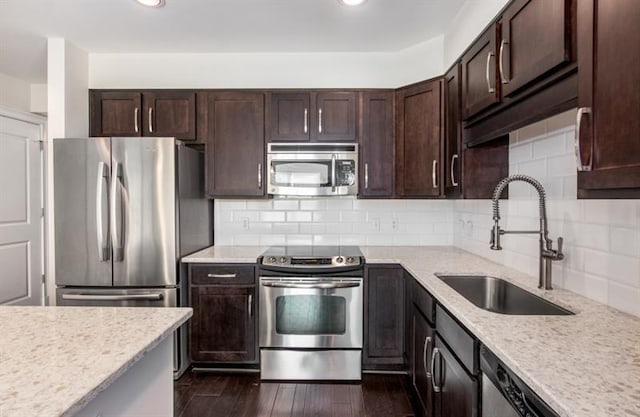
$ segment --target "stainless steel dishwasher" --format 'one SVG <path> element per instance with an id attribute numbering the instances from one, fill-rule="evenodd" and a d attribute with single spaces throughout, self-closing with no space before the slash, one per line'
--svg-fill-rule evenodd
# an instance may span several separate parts
<path id="1" fill-rule="evenodd" d="M 480 366 L 482 374 L 482 417 L 559 417 L 559 415 L 554 411 L 527 386 L 490 351 L 483 345 L 480 352 Z"/>

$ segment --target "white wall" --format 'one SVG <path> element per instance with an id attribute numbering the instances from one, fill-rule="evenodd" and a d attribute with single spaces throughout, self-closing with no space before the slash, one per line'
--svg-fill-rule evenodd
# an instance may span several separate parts
<path id="1" fill-rule="evenodd" d="M 467 0 L 450 24 L 444 35 L 444 68 L 449 68 L 462 53 L 506 4 L 510 0 Z"/>
<path id="2" fill-rule="evenodd" d="M 444 200 L 357 200 L 353 197 L 337 198 L 252 200 L 215 200 L 215 245 L 442 245 L 452 245 L 453 202 Z"/>
<path id="3" fill-rule="evenodd" d="M 0 105 L 11 110 L 22 112 L 30 112 L 30 84 L 23 80 L 1 73 L 0 74 Z"/>
<path id="4" fill-rule="evenodd" d="M 576 164 L 573 150 L 575 121 L 575 109 L 511 133 L 509 154 L 510 162 L 510 174 L 521 173 L 533 176 L 543 184 L 548 194 L 548 212 L 550 237 L 556 242 L 559 235 L 565 239 L 565 260 L 553 263 L 553 282 L 556 287 L 563 287 L 632 314 L 640 316 L 640 200 L 577 200 L 576 195 Z M 489 231 L 492 225 L 491 200 L 460 200 L 455 202 L 454 242 L 457 246 L 527 273 L 538 278 L 538 238 L 533 235 L 504 235 L 502 252 L 489 250 Z M 538 209 L 537 194 L 533 188 L 523 183 L 511 183 L 509 201 L 500 202 L 502 227 L 506 229 L 537 229 Z"/>
<path id="5" fill-rule="evenodd" d="M 89 88 L 393 88 L 441 75 L 444 67 L 442 62 L 444 38 L 440 36 L 401 51 L 392 53 L 251 53 L 183 54 L 89 54 Z"/>

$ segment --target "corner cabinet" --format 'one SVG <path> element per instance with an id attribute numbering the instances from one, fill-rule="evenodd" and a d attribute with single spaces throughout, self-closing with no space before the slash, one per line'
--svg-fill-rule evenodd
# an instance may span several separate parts
<path id="1" fill-rule="evenodd" d="M 583 198 L 640 198 L 640 119 L 638 115 L 640 108 L 640 28 L 640 2 L 636 0 L 579 0 L 578 5 L 579 31 L 578 36 L 579 88 L 576 142 L 578 161 L 578 197 Z"/>
<path id="2" fill-rule="evenodd" d="M 405 357 L 405 348 L 404 344 L 405 338 L 405 287 L 404 270 L 398 265 L 378 265 L 366 267 L 364 280 L 365 294 L 364 364 L 365 369 L 392 370 L 394 366 L 399 370 L 404 369 Z"/>
<path id="3" fill-rule="evenodd" d="M 198 105 L 205 116 L 198 119 L 198 132 L 205 138 L 206 161 L 206 194 L 211 197 L 265 197 L 266 180 L 264 163 L 265 157 L 264 124 L 264 94 L 251 92 L 213 92 L 198 94 Z"/>
<path id="4" fill-rule="evenodd" d="M 190 304 L 193 309 L 193 316 L 188 325 L 191 360 L 196 363 L 227 362 L 257 364 L 257 306 L 255 272 L 254 265 L 191 264 L 189 271 L 189 294 Z"/>
<path id="5" fill-rule="evenodd" d="M 190 141 L 196 139 L 196 92 L 180 90 L 132 91 L 90 90 L 90 136 L 126 136 L 175 137 L 181 140 Z"/>
<path id="6" fill-rule="evenodd" d="M 357 105 L 355 92 L 345 91 L 273 91 L 268 94 L 267 138 L 269 142 L 304 142 L 308 141 L 317 142 L 342 142 L 357 141 Z"/>
<path id="7" fill-rule="evenodd" d="M 379 91 L 377 92 L 362 92 L 359 97 L 361 110 L 359 146 L 360 150 L 359 173 L 359 198 L 393 198 L 395 181 L 394 169 L 395 165 L 394 160 L 394 91 Z"/>
<path id="8" fill-rule="evenodd" d="M 442 89 L 442 79 L 434 79 L 398 89 L 396 93 L 396 193 L 397 197 L 412 198 L 439 197 L 441 195 L 442 177 L 441 151 L 442 101 L 441 93 Z"/>

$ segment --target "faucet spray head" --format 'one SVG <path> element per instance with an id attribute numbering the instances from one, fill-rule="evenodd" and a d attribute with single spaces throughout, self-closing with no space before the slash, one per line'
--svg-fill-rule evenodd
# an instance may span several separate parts
<path id="1" fill-rule="evenodd" d="M 492 229 L 491 228 L 490 248 L 493 250 L 502 250 L 502 248 L 500 242 L 501 229 L 497 220 L 496 220 Z"/>

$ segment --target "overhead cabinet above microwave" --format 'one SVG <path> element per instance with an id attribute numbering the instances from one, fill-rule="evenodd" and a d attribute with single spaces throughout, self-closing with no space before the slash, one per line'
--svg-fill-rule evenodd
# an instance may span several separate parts
<path id="1" fill-rule="evenodd" d="M 356 93 L 343 91 L 289 91 L 277 92 L 269 92 L 267 99 L 267 140 L 271 142 L 343 142 L 354 142 L 357 138 L 356 126 L 357 118 Z"/>

